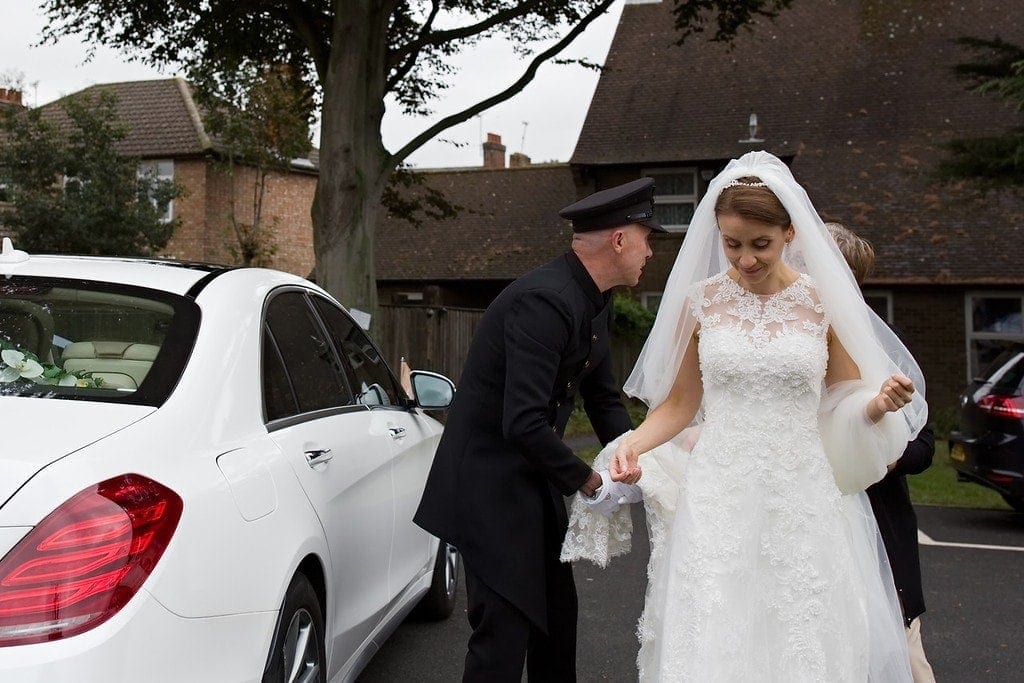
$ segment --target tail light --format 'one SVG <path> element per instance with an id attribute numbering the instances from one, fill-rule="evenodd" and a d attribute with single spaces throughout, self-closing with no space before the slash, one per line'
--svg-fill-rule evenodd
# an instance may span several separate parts
<path id="1" fill-rule="evenodd" d="M 1009 396 L 992 394 L 988 394 L 978 401 L 978 407 L 983 410 L 997 417 L 1003 417 L 1011 419 L 1024 419 L 1024 397 L 1018 396 Z"/>
<path id="2" fill-rule="evenodd" d="M 56 640 L 84 632 L 102 623 L 118 612 L 136 593 L 155 567 L 175 531 L 183 506 L 181 498 L 167 487 L 140 475 L 127 474 L 104 481 L 79 492 L 48 515 L 0 561 L 0 647 Z"/>

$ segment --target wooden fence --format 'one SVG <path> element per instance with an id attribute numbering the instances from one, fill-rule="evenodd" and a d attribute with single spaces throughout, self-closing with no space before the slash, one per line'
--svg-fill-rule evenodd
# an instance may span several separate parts
<path id="1" fill-rule="evenodd" d="M 479 309 L 444 307 L 381 305 L 379 309 L 380 320 L 374 327 L 375 336 L 381 345 L 382 352 L 393 367 L 397 368 L 399 359 L 404 356 L 412 368 L 440 372 L 457 383 L 476 327 L 484 311 Z"/>
<path id="2" fill-rule="evenodd" d="M 444 307 L 381 305 L 379 309 L 380 320 L 374 327 L 374 332 L 385 358 L 397 369 L 400 357 L 405 357 L 412 368 L 440 372 L 457 383 L 473 336 L 484 311 L 479 309 Z M 628 376 L 638 355 L 641 343 L 613 338 L 612 349 L 613 372 L 620 387 Z"/>

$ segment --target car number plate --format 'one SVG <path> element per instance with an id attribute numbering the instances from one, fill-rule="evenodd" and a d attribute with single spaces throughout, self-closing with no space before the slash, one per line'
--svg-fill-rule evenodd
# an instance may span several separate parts
<path id="1" fill-rule="evenodd" d="M 957 462 L 965 462 L 965 452 L 963 446 L 960 444 L 954 444 L 950 452 L 950 459 Z"/>

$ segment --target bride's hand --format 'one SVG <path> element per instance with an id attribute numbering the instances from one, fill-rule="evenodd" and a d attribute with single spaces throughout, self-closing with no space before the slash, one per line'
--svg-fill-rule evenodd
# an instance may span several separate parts
<path id="1" fill-rule="evenodd" d="M 870 404 L 870 408 L 875 414 L 870 417 L 876 421 L 889 412 L 895 412 L 901 409 L 911 401 L 915 388 L 911 379 L 901 374 L 896 374 L 887 379 L 883 384 L 879 392 Z"/>
<path id="2" fill-rule="evenodd" d="M 613 481 L 622 482 L 629 484 L 635 484 L 642 477 L 642 471 L 638 464 L 639 453 L 624 440 L 618 446 L 610 464 L 609 472 Z"/>

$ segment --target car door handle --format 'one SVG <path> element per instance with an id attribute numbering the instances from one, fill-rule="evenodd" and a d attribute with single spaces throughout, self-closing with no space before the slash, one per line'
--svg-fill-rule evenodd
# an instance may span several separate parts
<path id="1" fill-rule="evenodd" d="M 406 432 L 406 428 L 398 426 L 390 426 L 388 430 L 393 439 L 399 439 L 405 436 Z"/>
<path id="2" fill-rule="evenodd" d="M 312 468 L 320 464 L 330 461 L 333 457 L 333 455 L 330 448 L 324 448 L 305 451 L 305 455 L 307 460 L 307 464 Z"/>

